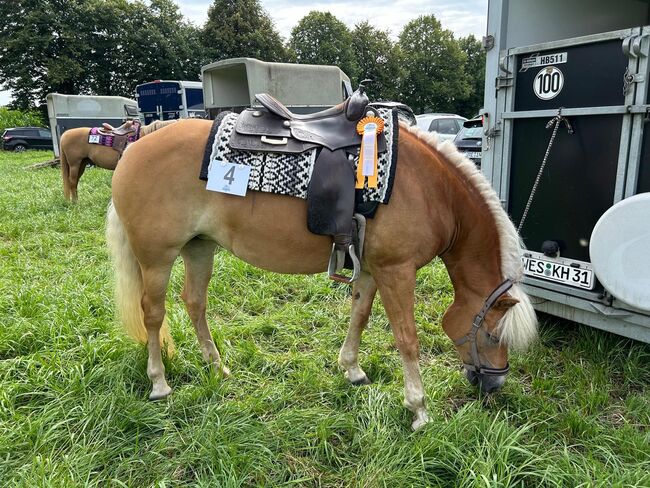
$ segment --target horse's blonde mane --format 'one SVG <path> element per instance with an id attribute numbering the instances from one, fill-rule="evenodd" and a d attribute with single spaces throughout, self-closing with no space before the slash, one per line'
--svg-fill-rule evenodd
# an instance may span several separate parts
<path id="1" fill-rule="evenodd" d="M 520 282 L 523 276 L 523 269 L 521 258 L 523 245 L 515 227 L 508 215 L 502 207 L 500 199 L 487 179 L 474 163 L 460 153 L 451 141 L 440 141 L 436 133 L 424 131 L 418 128 L 401 123 L 400 128 L 411 133 L 441 154 L 446 161 L 454 165 L 483 198 L 494 219 L 499 237 L 501 264 L 501 271 L 504 279 L 509 279 L 513 281 L 514 285 L 509 292 L 511 296 L 518 299 L 519 303 L 510 309 L 501 320 L 498 329 L 502 341 L 515 349 L 523 349 L 537 336 L 537 319 L 529 298 L 522 288 Z"/>
<path id="2" fill-rule="evenodd" d="M 156 120 L 149 124 L 141 127 L 140 132 L 140 137 L 143 137 L 147 135 L 168 125 L 175 123 L 179 119 L 172 119 L 164 121 Z"/>

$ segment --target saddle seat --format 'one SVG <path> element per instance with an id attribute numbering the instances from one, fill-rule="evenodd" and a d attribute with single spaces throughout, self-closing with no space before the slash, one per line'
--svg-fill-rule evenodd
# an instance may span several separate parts
<path id="1" fill-rule="evenodd" d="M 99 133 L 103 135 L 113 135 L 117 136 L 128 135 L 136 132 L 136 128 L 132 120 L 127 120 L 120 127 L 115 128 L 108 123 L 102 123 L 102 127 L 99 129 Z"/>
<path id="2" fill-rule="evenodd" d="M 290 111 L 287 107 L 274 97 L 266 93 L 264 93 L 255 95 L 256 99 L 270 112 L 286 120 L 298 120 L 305 121 L 340 115 L 344 112 L 346 101 L 340 104 L 323 110 L 318 112 L 307 114 L 297 114 Z"/>
<path id="3" fill-rule="evenodd" d="M 305 115 L 295 114 L 273 97 L 265 93 L 255 95 L 265 109 L 250 108 L 243 111 L 239 117 L 229 146 L 237 150 L 263 152 L 272 152 L 294 154 L 321 147 L 334 151 L 344 148 L 355 148 L 350 152 L 358 152 L 362 137 L 356 131 L 357 122 L 364 116 L 369 103 L 367 96 L 358 91 L 343 103 L 316 113 Z M 381 134 L 378 140 L 378 150 L 382 153 L 385 149 L 385 138 Z"/>

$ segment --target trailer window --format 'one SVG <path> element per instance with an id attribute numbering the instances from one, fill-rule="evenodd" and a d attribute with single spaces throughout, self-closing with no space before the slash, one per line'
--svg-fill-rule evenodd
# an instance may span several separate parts
<path id="1" fill-rule="evenodd" d="M 203 110 L 204 106 L 203 97 L 203 93 L 202 89 L 196 88 L 188 88 L 186 90 L 187 110 Z"/>

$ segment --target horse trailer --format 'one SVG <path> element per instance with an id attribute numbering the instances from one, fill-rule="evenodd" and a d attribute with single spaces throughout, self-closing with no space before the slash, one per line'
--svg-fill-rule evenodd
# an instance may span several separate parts
<path id="1" fill-rule="evenodd" d="M 489 0 L 487 34 L 483 41 L 487 54 L 485 86 L 482 171 L 488 177 L 520 232 L 527 249 L 524 253 L 525 286 L 537 310 L 650 343 L 650 123 L 649 89 L 650 85 L 650 2 L 646 0 L 546 0 Z"/>
<path id="2" fill-rule="evenodd" d="M 303 114 L 316 112 L 340 103 L 352 94 L 352 87 L 349 77 L 336 66 L 265 62 L 252 58 L 233 58 L 212 63 L 202 68 L 202 79 L 206 110 L 210 118 L 214 118 L 220 111 L 229 110 L 239 112 L 245 108 L 260 104 L 255 99 L 256 93 L 268 93 L 279 100 L 294 112 Z"/>
<path id="3" fill-rule="evenodd" d="M 125 120 L 138 118 L 137 103 L 131 99 L 115 96 L 101 96 L 69 95 L 50 93 L 46 97 L 49 122 L 52 135 L 55 156 L 59 158 L 59 142 L 62 135 L 68 129 L 80 127 L 91 127 L 100 126 L 105 122 L 115 126 L 120 126 Z"/>
<path id="4" fill-rule="evenodd" d="M 205 113 L 203 99 L 202 83 L 197 81 L 157 80 L 143 84 L 137 85 L 135 95 L 139 110 L 143 117 L 145 126 L 156 120 L 168 120 L 184 118 L 205 118 Z"/>

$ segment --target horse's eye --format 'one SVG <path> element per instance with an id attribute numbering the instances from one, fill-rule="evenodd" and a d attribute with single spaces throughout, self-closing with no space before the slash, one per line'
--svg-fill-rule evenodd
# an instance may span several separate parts
<path id="1" fill-rule="evenodd" d="M 489 333 L 486 332 L 486 334 L 490 342 L 497 344 L 500 342 L 500 338 L 496 335 Z"/>

